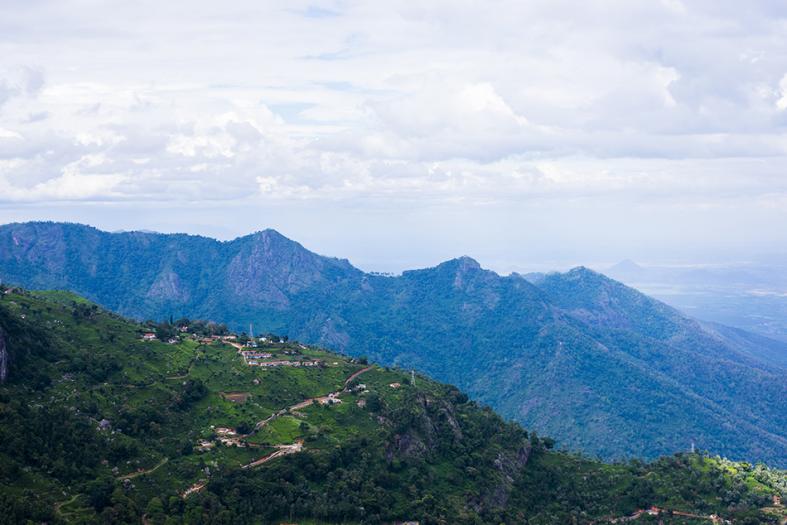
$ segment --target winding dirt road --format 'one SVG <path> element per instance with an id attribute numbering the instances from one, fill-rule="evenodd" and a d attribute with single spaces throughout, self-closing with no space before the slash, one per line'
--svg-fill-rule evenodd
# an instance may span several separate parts
<path id="1" fill-rule="evenodd" d="M 170 458 L 166 457 L 153 467 L 149 469 L 144 470 L 140 470 L 124 475 L 118 476 L 116 479 L 120 480 L 131 479 L 154 472 L 156 470 L 168 462 Z"/>
<path id="2" fill-rule="evenodd" d="M 343 389 L 337 392 L 333 392 L 323 396 L 306 399 L 288 407 L 279 410 L 264 420 L 258 422 L 255 426 L 255 432 L 262 428 L 274 419 L 291 411 L 307 407 L 316 402 L 321 402 L 326 403 L 333 399 L 338 398 L 341 394 L 349 391 L 348 386 L 355 379 L 368 371 L 374 369 L 372 365 L 352 373 L 344 382 Z M 241 469 L 250 469 L 259 466 L 279 457 L 297 453 L 303 450 L 303 441 L 299 440 L 294 443 L 287 445 L 276 445 L 277 450 L 252 462 L 242 466 Z M 181 493 L 181 497 L 185 499 L 192 494 L 199 492 L 207 485 L 207 481 L 199 481 Z M 147 471 L 141 471 L 127 476 L 134 477 L 146 473 L 151 472 L 162 465 L 160 464 Z M 249 434 L 238 437 L 241 439 L 248 437 Z"/>
<path id="3" fill-rule="evenodd" d="M 247 469 L 256 467 L 276 458 L 299 452 L 303 449 L 303 440 L 299 440 L 290 445 L 277 445 L 276 447 L 278 450 L 261 458 L 241 467 L 243 469 Z"/>
<path id="4" fill-rule="evenodd" d="M 273 420 L 289 412 L 305 408 L 316 402 L 318 403 L 325 404 L 329 402 L 333 399 L 337 399 L 342 393 L 348 392 L 348 385 L 355 379 L 361 375 L 373 369 L 373 366 L 369 366 L 351 374 L 345 381 L 343 389 L 339 391 L 330 393 L 326 395 L 312 398 L 308 398 L 288 407 L 281 409 L 265 419 L 258 422 L 255 426 L 255 431 L 259 430 Z"/>

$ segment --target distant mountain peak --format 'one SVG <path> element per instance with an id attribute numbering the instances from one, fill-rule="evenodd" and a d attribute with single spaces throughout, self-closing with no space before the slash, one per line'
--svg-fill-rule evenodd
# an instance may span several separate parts
<path id="1" fill-rule="evenodd" d="M 584 266 L 578 266 L 569 270 L 565 275 L 571 278 L 580 278 L 584 279 L 588 278 L 592 278 L 596 279 L 601 278 L 607 279 L 604 275 L 589 268 Z"/>
<path id="2" fill-rule="evenodd" d="M 278 238 L 282 239 L 291 240 L 276 230 L 272 228 L 267 228 L 256 232 L 253 235 L 261 237 L 272 238 Z"/>
<path id="3" fill-rule="evenodd" d="M 610 267 L 607 271 L 614 275 L 636 275 L 640 274 L 646 270 L 634 261 L 630 259 L 625 259 Z"/>
<path id="4" fill-rule="evenodd" d="M 464 269 L 481 269 L 481 266 L 479 262 L 471 257 L 465 255 L 456 259 Z"/>
<path id="5" fill-rule="evenodd" d="M 477 270 L 481 269 L 480 263 L 471 257 L 465 255 L 452 259 L 446 261 L 438 265 L 438 268 L 443 268 L 456 269 L 460 271 Z"/>
<path id="6" fill-rule="evenodd" d="M 642 269 L 642 267 L 634 261 L 630 259 L 624 259 L 615 265 L 615 267 L 624 268 L 628 268 L 640 270 Z"/>
<path id="7" fill-rule="evenodd" d="M 274 229 L 268 228 L 237 239 L 230 242 L 238 242 L 253 254 L 253 257 L 267 261 L 266 265 L 269 269 L 275 267 L 282 268 L 282 264 L 289 265 L 287 271 L 298 273 L 305 270 L 309 272 L 320 271 L 324 265 L 340 268 L 354 273 L 359 272 L 348 260 L 325 256 L 313 252 L 298 242 L 287 237 Z"/>
<path id="8" fill-rule="evenodd" d="M 274 229 L 266 228 L 266 229 L 258 231 L 250 235 L 254 240 L 266 240 L 280 242 L 284 241 L 289 243 L 298 244 L 297 242 L 290 239 Z"/>
<path id="9" fill-rule="evenodd" d="M 287 237 L 273 229 L 265 229 L 235 240 L 244 243 L 249 243 L 253 246 L 258 246 L 262 248 L 264 252 L 271 254 L 277 253 L 282 255 L 282 252 L 308 252 L 308 250 L 299 243 Z"/>

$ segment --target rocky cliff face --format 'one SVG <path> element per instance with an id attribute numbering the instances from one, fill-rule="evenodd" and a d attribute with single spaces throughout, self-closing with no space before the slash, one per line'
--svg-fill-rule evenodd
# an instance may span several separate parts
<path id="1" fill-rule="evenodd" d="M 434 461 L 439 459 L 441 454 L 448 450 L 473 446 L 468 440 L 468 430 L 463 428 L 463 420 L 454 404 L 422 393 L 418 395 L 408 403 L 409 425 L 405 430 L 394 434 L 386 449 L 386 458 L 389 462 L 395 459 L 400 460 Z M 483 486 L 477 495 L 468 498 L 467 506 L 477 512 L 493 509 L 501 509 L 505 507 L 509 499 L 515 481 L 521 476 L 530 456 L 531 443 L 524 438 L 518 443 L 507 443 L 509 448 L 501 449 L 494 458 L 493 462 L 496 471 L 489 479 L 489 483 Z"/>
<path id="2" fill-rule="evenodd" d="M 322 289 L 330 283 L 352 276 L 359 278 L 362 273 L 350 265 L 347 261 L 320 256 L 309 251 L 299 244 L 285 237 L 273 230 L 266 230 L 229 242 L 228 247 L 234 254 L 228 264 L 226 272 L 227 286 L 231 293 L 242 301 L 282 308 L 290 307 L 292 295 L 311 289 Z"/>
<path id="3" fill-rule="evenodd" d="M 6 337 L 5 333 L 0 326 L 0 384 L 5 382 L 8 376 L 8 373 L 10 358 L 7 346 Z"/>

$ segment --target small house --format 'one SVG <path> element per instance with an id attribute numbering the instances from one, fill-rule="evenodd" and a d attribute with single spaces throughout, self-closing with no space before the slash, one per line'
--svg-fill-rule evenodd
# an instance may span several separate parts
<path id="1" fill-rule="evenodd" d="M 147 332 L 143 334 L 142 339 L 144 341 L 153 341 L 157 339 L 155 333 L 151 332 Z"/>

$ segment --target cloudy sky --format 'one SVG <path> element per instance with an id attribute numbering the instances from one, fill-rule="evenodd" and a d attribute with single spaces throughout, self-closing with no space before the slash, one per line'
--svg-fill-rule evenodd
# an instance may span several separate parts
<path id="1" fill-rule="evenodd" d="M 628 257 L 645 262 L 745 260 L 786 251 L 787 228 L 787 5 L 782 1 L 697 0 L 340 2 L 176 1 L 0 0 L 0 222 L 46 219 L 86 222 L 105 229 L 145 229 L 199 233 L 226 239 L 270 226 L 322 253 L 346 257 L 366 270 L 397 271 L 467 254 L 500 271 L 610 262 Z"/>

